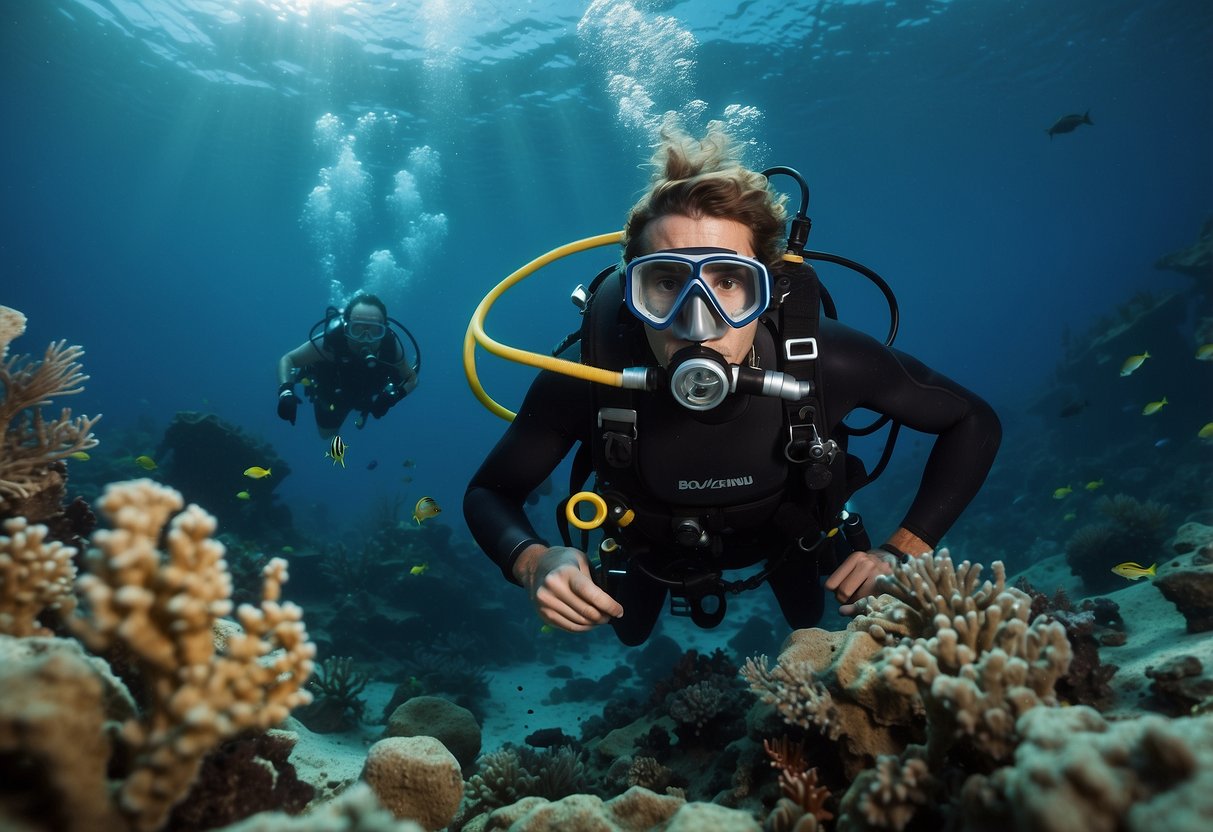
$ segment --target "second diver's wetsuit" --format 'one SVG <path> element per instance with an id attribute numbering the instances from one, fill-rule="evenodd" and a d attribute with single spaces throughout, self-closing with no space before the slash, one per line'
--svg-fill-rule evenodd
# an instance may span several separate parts
<path id="1" fill-rule="evenodd" d="M 664 390 L 636 396 L 639 469 L 645 493 L 625 495 L 641 517 L 634 527 L 645 529 L 646 505 L 661 505 L 660 517 L 645 530 L 655 558 L 678 549 L 672 540 L 658 540 L 672 513 L 694 513 L 727 504 L 750 507 L 718 523 L 723 550 L 712 562 L 716 568 L 732 569 L 759 563 L 790 550 L 790 538 L 775 520 L 792 474 L 783 452 L 787 436 L 782 402 L 774 398 L 734 395 L 712 411 L 685 410 Z M 861 407 L 886 415 L 912 429 L 937 436 L 916 495 L 901 525 L 934 548 L 981 487 L 1001 442 L 1001 423 L 984 400 L 909 356 L 834 320 L 822 319 L 818 337 L 821 384 L 819 395 L 830 435 L 850 412 Z M 545 371 L 533 383 L 517 416 L 471 480 L 464 499 L 465 518 L 478 544 L 512 583 L 514 561 L 529 544 L 551 545 L 538 535 L 522 510 L 526 500 L 577 443 L 596 442 L 593 383 Z M 819 578 L 834 567 L 829 562 L 819 565 L 816 554 L 792 549 L 767 577 L 787 621 L 795 628 L 810 626 L 820 618 L 824 600 Z M 634 570 L 609 592 L 624 606 L 624 616 L 611 622 L 622 642 L 636 645 L 647 639 L 664 603 L 667 587 Z M 775 367 L 776 345 L 769 331 L 759 325 L 754 344 L 758 367 Z M 610 486 L 611 473 L 598 470 L 599 490 Z M 655 363 L 645 345 L 647 364 Z"/>
<path id="2" fill-rule="evenodd" d="M 389 383 L 399 386 L 403 384 L 403 376 L 395 365 L 404 356 L 398 338 L 390 337 L 383 339 L 376 354 L 370 359 L 352 351 L 341 327 L 326 333 L 323 342 L 324 353 L 331 357 L 304 367 L 300 377 L 307 379 L 306 393 L 313 404 L 316 422 L 320 428 L 338 430 L 352 410 L 365 414 L 374 410 L 376 402 Z"/>

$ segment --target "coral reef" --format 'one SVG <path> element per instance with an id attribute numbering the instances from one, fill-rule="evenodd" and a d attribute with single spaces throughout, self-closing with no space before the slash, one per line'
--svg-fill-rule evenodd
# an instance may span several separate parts
<path id="1" fill-rule="evenodd" d="M 424 832 L 423 828 L 413 821 L 399 820 L 380 804 L 370 786 L 364 783 L 359 783 L 346 790 L 335 799 L 302 817 L 294 817 L 281 813 L 262 813 L 227 828 L 223 832 Z"/>
<path id="2" fill-rule="evenodd" d="M 61 341 L 50 343 L 40 361 L 32 361 L 29 355 L 7 355 L 10 342 L 25 331 L 25 317 L 16 310 L 0 305 L 0 388 L 3 392 L 0 408 L 0 517 L 24 516 L 31 522 L 41 521 L 60 510 L 65 471 L 60 461 L 74 453 L 85 451 L 99 444 L 91 429 L 101 417 L 72 416 L 70 408 L 63 408 L 58 416 L 48 420 L 41 411 L 56 398 L 80 393 L 89 376 L 82 374 L 79 360 L 84 350 Z M 51 492 L 43 500 L 38 499 L 43 492 Z"/>
<path id="3" fill-rule="evenodd" d="M 1038 708 L 1021 715 L 1015 730 L 1025 739 L 1015 753 L 1015 763 L 987 777 L 975 776 L 963 788 L 964 829 L 987 830 L 1031 829 L 1052 832 L 1075 830 L 1194 830 L 1207 828 L 1213 813 L 1213 716 L 1170 720 L 1153 715 L 1111 724 L 1093 710 L 1080 706 L 1066 709 Z"/>
<path id="4" fill-rule="evenodd" d="M 861 615 L 850 624 L 843 645 L 823 647 L 820 630 L 797 631 L 790 637 L 776 669 L 766 670 L 765 661 L 750 661 L 743 672 L 754 690 L 790 724 L 814 728 L 828 738 L 837 738 L 846 769 L 853 775 L 870 768 L 854 782 L 840 805 L 839 829 L 881 828 L 938 811 L 951 771 L 990 771 L 1009 762 L 1019 740 L 1015 719 L 1036 706 L 1058 704 L 1053 687 L 1068 667 L 1071 655 L 1063 626 L 1040 617 L 1029 624 L 1030 598 L 1019 590 L 1006 586 L 1003 565 L 993 564 L 994 581 L 980 580 L 981 566 L 964 562 L 954 565 L 947 551 L 911 560 L 877 582 L 884 595 L 860 601 Z M 906 745 L 905 736 L 918 736 L 922 745 Z M 897 730 L 917 722 L 919 731 Z"/>
<path id="5" fill-rule="evenodd" d="M 168 520 L 182 505 L 180 494 L 147 480 L 109 486 L 100 505 L 115 527 L 94 533 L 85 575 L 77 580 L 81 614 L 70 620 L 72 630 L 94 652 L 119 654 L 138 673 L 142 696 L 140 713 L 127 717 L 112 737 L 103 728 L 109 697 L 88 663 L 66 661 L 61 654 L 29 668 L 21 683 L 44 711 L 75 727 L 73 742 L 64 745 L 93 769 L 68 782 L 58 759 L 21 730 L 0 757 L 32 786 L 17 803 L 0 802 L 0 818 L 36 820 L 27 813 L 35 806 L 54 805 L 65 816 L 55 829 L 126 829 L 143 832 L 161 828 L 173 806 L 189 791 L 207 754 L 224 740 L 248 729 L 266 729 L 282 721 L 293 707 L 311 700 L 302 687 L 312 669 L 313 648 L 302 625 L 300 608 L 278 602 L 286 573 L 285 561 L 275 560 L 266 569 L 260 606 L 243 605 L 236 612 L 243 629 L 228 636 L 224 652 L 216 652 L 213 632 L 217 621 L 232 610 L 222 546 L 212 539 L 216 521 L 195 505 Z M 118 778 L 111 790 L 106 777 Z M 156 549 L 162 538 L 166 552 Z"/>

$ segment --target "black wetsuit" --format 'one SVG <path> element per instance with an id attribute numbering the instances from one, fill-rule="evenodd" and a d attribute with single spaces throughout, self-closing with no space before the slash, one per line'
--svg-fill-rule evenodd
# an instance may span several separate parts
<path id="1" fill-rule="evenodd" d="M 323 341 L 323 352 L 332 358 L 303 367 L 299 378 L 307 380 L 306 393 L 313 404 L 315 418 L 319 428 L 338 430 L 351 411 L 366 413 L 374 411 L 376 403 L 389 383 L 399 386 L 403 384 L 403 375 L 394 365 L 401 360 L 403 353 L 398 338 L 388 337 L 383 340 L 373 361 L 354 353 L 350 348 L 342 329 L 327 334 Z M 383 402 L 389 406 L 399 399 Z"/>
<path id="2" fill-rule="evenodd" d="M 680 407 L 666 391 L 635 396 L 641 472 L 650 467 L 666 473 L 644 482 L 649 495 L 634 495 L 641 505 L 648 498 L 690 510 L 730 501 L 757 507 L 724 530 L 724 554 L 713 562 L 717 568 L 734 568 L 755 564 L 788 550 L 790 535 L 780 534 L 773 516 L 791 475 L 782 451 L 788 437 L 782 404 L 774 398 L 734 396 L 715 410 L 699 413 Z M 979 397 L 907 355 L 832 320 L 823 320 L 818 336 L 825 424 L 830 432 L 857 407 L 887 415 L 911 429 L 937 435 L 916 496 L 901 525 L 934 547 L 981 487 L 999 446 L 1002 428 L 993 409 Z M 514 560 L 528 544 L 549 543 L 538 536 L 523 512 L 524 502 L 578 442 L 595 442 L 595 406 L 589 382 L 545 371 L 533 383 L 517 416 L 469 484 L 464 501 L 465 518 L 478 544 L 512 582 Z M 792 627 L 812 626 L 821 616 L 823 596 L 819 580 L 823 572 L 817 558 L 795 551 L 777 564 L 768 579 L 785 616 Z M 612 622 L 621 641 L 635 645 L 646 640 L 664 603 L 667 587 L 633 571 L 611 594 L 624 606 L 625 616 Z M 754 343 L 761 368 L 775 367 L 775 342 L 761 325 Z M 654 551 L 676 548 L 664 541 L 653 541 Z"/>

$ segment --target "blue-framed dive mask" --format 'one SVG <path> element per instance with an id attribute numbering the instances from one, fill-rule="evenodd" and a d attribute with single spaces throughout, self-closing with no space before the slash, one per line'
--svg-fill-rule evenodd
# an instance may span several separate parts
<path id="1" fill-rule="evenodd" d="M 386 334 L 386 325 L 379 321 L 368 321 L 354 318 L 346 323 L 345 330 L 347 337 L 352 341 L 359 343 L 373 343 L 382 339 Z"/>
<path id="2" fill-rule="evenodd" d="M 625 300 L 630 311 L 643 322 L 657 330 L 669 329 L 679 339 L 698 342 L 720 338 L 727 332 L 727 327 L 740 328 L 759 317 L 770 305 L 771 281 L 767 268 L 757 260 L 722 248 L 683 248 L 656 252 L 635 258 L 625 266 Z"/>

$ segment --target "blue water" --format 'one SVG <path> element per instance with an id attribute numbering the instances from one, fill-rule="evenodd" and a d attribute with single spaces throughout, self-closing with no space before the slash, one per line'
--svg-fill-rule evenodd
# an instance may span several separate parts
<path id="1" fill-rule="evenodd" d="M 58 337 L 85 346 L 88 390 L 69 403 L 84 413 L 104 412 L 98 435 L 143 421 L 160 429 L 180 410 L 208 410 L 271 442 L 295 470 L 278 491 L 300 517 L 323 506 L 336 530 L 356 527 L 376 498 L 434 496 L 448 510 L 441 519 L 464 533 L 457 509 L 467 479 L 505 426 L 473 400 L 459 366 L 463 332 L 481 295 L 511 270 L 560 243 L 617 229 L 647 176 L 642 167 L 662 112 L 680 111 L 691 130 L 727 116 L 750 145 L 750 164 L 796 166 L 812 185 L 813 246 L 861 260 L 891 281 L 902 304 L 901 346 L 992 400 L 1013 436 L 1023 398 L 1051 377 L 1065 328 L 1075 333 L 1137 290 L 1183 288 L 1189 278 L 1152 268 L 1158 256 L 1190 243 L 1213 208 L 1213 6 L 1204 0 L 1138 3 L 1121 0 L 956 0 L 952 2 L 530 2 L 299 0 L 8 0 L 0 17 L 4 221 L 0 229 L 0 302 L 26 312 L 30 329 L 14 348 L 33 353 Z M 423 345 L 422 387 L 383 421 L 346 431 L 350 468 L 333 469 L 305 413 L 294 429 L 274 417 L 276 360 L 303 339 L 333 297 L 332 279 L 348 292 L 361 288 L 374 251 L 391 251 L 385 299 Z M 509 343 L 544 351 L 577 324 L 567 293 L 615 256 L 602 250 L 542 273 L 505 298 L 489 321 L 489 332 Z M 847 320 L 883 333 L 884 311 L 877 294 L 846 275 L 827 276 Z M 483 380 L 496 400 L 516 407 L 533 373 L 482 357 Z M 346 184 L 348 223 L 308 202 L 330 167 L 334 195 Z M 1095 125 L 1049 139 L 1044 132 L 1062 114 L 1089 111 Z M 411 173 L 396 203 L 389 203 L 399 170 Z M 413 483 L 400 482 L 404 458 L 416 459 Z M 350 187 L 351 157 L 352 152 L 365 181 Z"/>

